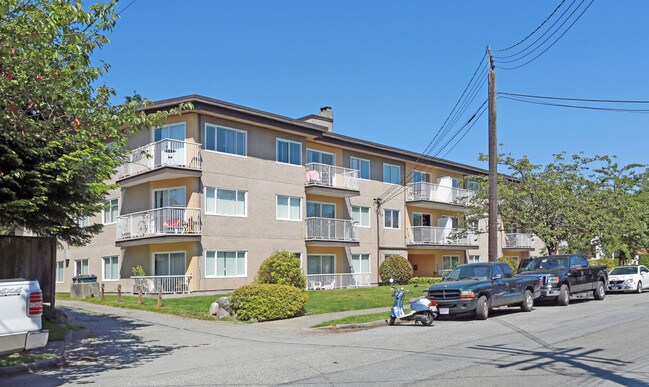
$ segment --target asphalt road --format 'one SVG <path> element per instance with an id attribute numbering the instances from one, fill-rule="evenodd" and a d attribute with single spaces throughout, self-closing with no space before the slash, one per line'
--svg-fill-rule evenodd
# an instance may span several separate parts
<path id="1" fill-rule="evenodd" d="M 27 385 L 32 386 L 89 383 L 114 386 L 143 385 L 271 385 L 279 384 L 308 385 L 410 385 L 414 382 L 426 385 L 557 385 L 561 383 L 575 385 L 649 385 L 649 294 L 608 295 L 604 301 L 573 299 L 568 307 L 538 306 L 528 314 L 512 308 L 494 312 L 488 321 L 474 321 L 470 319 L 436 321 L 432 328 L 408 324 L 341 333 L 321 332 L 280 323 L 239 324 L 191 320 L 144 312 L 109 309 L 88 304 L 66 303 L 73 318 L 91 329 L 90 338 L 80 347 L 68 351 L 69 366 L 0 380 L 0 384 L 11 386 Z"/>

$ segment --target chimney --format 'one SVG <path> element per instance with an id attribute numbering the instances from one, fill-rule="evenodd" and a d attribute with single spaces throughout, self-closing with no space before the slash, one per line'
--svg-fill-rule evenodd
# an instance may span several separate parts
<path id="1" fill-rule="evenodd" d="M 327 131 L 333 132 L 333 112 L 332 107 L 328 106 L 320 107 L 320 111 L 319 115 L 312 114 L 302 118 L 300 120 L 322 126 L 327 128 Z"/>
<path id="2" fill-rule="evenodd" d="M 331 107 L 329 106 L 325 106 L 320 108 L 320 116 L 328 118 L 332 120 L 333 120 L 333 112 Z"/>

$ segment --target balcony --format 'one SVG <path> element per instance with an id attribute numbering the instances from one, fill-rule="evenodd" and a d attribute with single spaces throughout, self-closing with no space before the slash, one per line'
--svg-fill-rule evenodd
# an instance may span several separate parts
<path id="1" fill-rule="evenodd" d="M 459 228 L 454 229 L 442 227 L 422 226 L 409 227 L 409 232 L 411 239 L 407 246 L 413 248 L 425 248 L 460 249 L 474 249 L 478 248 L 478 239 L 476 234 Z"/>
<path id="2" fill-rule="evenodd" d="M 524 233 L 506 233 L 504 243 L 502 248 L 505 250 L 516 251 L 529 251 L 533 250 L 533 235 Z"/>
<path id="3" fill-rule="evenodd" d="M 130 186 L 156 180 L 170 179 L 189 176 L 200 176 L 201 167 L 200 144 L 170 139 L 164 139 L 136 149 L 128 154 L 125 163 L 117 168 L 117 181 L 123 186 Z"/>
<path id="4" fill-rule="evenodd" d="M 337 273 L 333 274 L 307 274 L 307 290 L 328 290 L 349 288 L 368 287 L 371 285 L 371 273 Z"/>
<path id="5" fill-rule="evenodd" d="M 327 218 L 313 217 L 306 219 L 306 241 L 308 246 L 355 246 L 359 244 L 358 241 L 357 231 L 355 222 L 351 220 L 333 219 Z"/>
<path id="6" fill-rule="evenodd" d="M 117 246 L 127 246 L 145 243 L 164 243 L 168 242 L 200 240 L 201 230 L 201 224 L 200 209 L 196 208 L 174 207 L 165 207 L 134 213 L 118 217 L 117 228 Z"/>
<path id="7" fill-rule="evenodd" d="M 426 208 L 459 211 L 466 211 L 471 200 L 475 195 L 474 191 L 465 189 L 424 182 L 417 182 L 408 185 L 408 189 L 407 204 L 411 204 Z"/>
<path id="8" fill-rule="evenodd" d="M 310 194 L 323 195 L 337 197 L 350 197 L 360 195 L 358 184 L 358 170 L 345 168 L 318 163 L 308 163 L 306 166 L 306 192 Z"/>

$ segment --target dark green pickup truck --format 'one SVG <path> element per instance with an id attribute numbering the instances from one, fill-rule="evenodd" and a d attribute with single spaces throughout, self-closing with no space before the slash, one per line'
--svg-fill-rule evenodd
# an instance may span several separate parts
<path id="1" fill-rule="evenodd" d="M 452 315 L 468 313 L 475 313 L 477 319 L 487 319 L 491 308 L 512 305 L 520 306 L 523 311 L 532 311 L 534 300 L 540 296 L 540 282 L 538 276 L 520 276 L 514 277 L 510 268 L 506 263 L 478 263 L 461 265 L 454 268 L 445 278 L 443 282 L 433 285 L 427 290 L 428 298 L 437 302 L 440 315 Z"/>

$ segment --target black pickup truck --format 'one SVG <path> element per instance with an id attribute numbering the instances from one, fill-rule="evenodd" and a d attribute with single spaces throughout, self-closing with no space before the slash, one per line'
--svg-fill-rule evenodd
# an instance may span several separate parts
<path id="1" fill-rule="evenodd" d="M 534 303 L 534 299 L 540 295 L 540 285 L 539 278 L 534 276 L 521 276 L 513 277 L 510 267 L 504 263 L 478 263 L 461 265 L 456 267 L 445 277 L 443 282 L 431 286 L 427 291 L 428 298 L 436 301 L 441 315 L 453 315 L 467 313 L 475 313 L 477 319 L 487 319 L 491 308 L 500 306 L 515 305 L 528 312 L 532 310 Z"/>
<path id="2" fill-rule="evenodd" d="M 608 274 L 606 266 L 590 266 L 588 260 L 582 255 L 555 255 L 534 258 L 530 262 L 518 276 L 525 276 L 534 275 L 542 278 L 541 299 L 556 300 L 557 305 L 568 306 L 571 295 L 593 295 L 596 300 L 604 300 L 608 284 Z"/>

